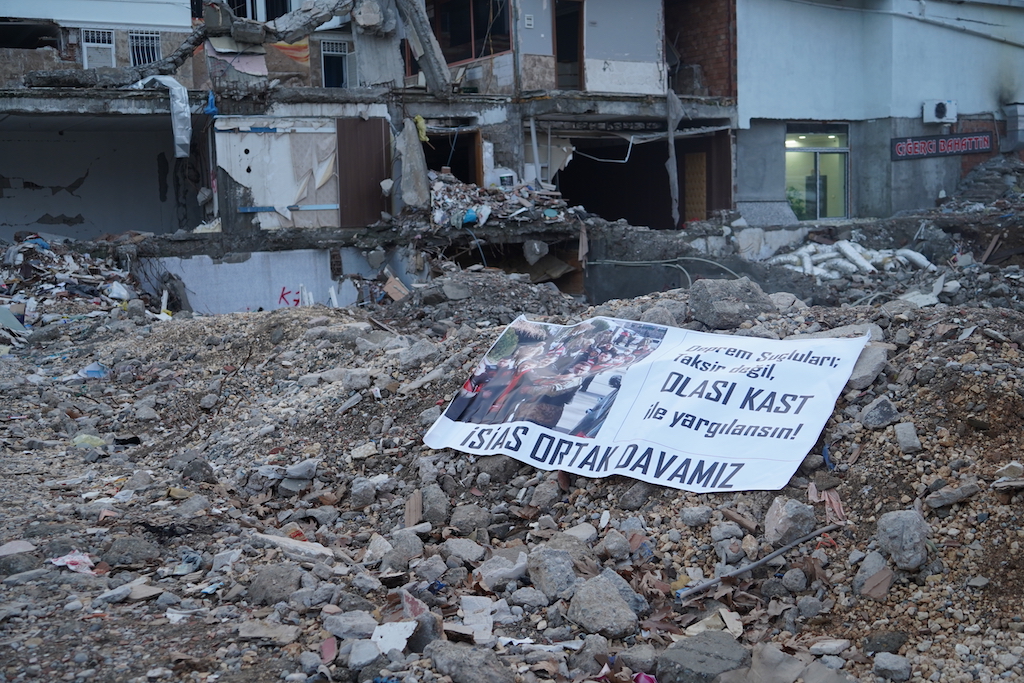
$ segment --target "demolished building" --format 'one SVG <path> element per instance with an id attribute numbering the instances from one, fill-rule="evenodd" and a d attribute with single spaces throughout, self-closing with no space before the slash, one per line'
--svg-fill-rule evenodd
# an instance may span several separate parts
<path id="1" fill-rule="evenodd" d="M 1016 3 L 888 3 L 885 8 L 813 1 L 643 0 L 624 7 L 606 0 L 342 0 L 161 3 L 30 3 L 19 0 L 5 5 L 0 47 L 1 238 L 28 230 L 82 239 L 131 230 L 160 236 L 139 249 L 153 267 L 185 278 L 225 258 L 241 267 L 204 282 L 204 289 L 245 290 L 276 277 L 248 307 L 286 305 L 303 285 L 325 302 L 332 283 L 344 304 L 359 295 L 347 276 L 371 278 L 386 269 L 410 288 L 422 278 L 424 249 L 469 253 L 500 260 L 536 239 L 560 262 L 538 279 L 612 257 L 615 250 L 588 233 L 587 215 L 670 231 L 733 210 L 748 224 L 774 226 L 847 217 L 878 216 L 935 205 L 974 166 L 1000 152 L 1019 153 L 1023 94 L 1011 75 L 1024 67 L 1024 10 Z M 518 188 L 519 209 L 478 215 L 506 198 L 451 204 L 453 179 L 498 193 Z M 630 231 L 621 237 L 642 245 L 648 236 Z M 924 50 L 934 58 L 925 63 L 907 58 Z"/>

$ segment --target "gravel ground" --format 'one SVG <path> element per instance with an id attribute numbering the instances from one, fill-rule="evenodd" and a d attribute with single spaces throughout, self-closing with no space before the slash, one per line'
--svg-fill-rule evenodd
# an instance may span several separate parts
<path id="1" fill-rule="evenodd" d="M 482 681 L 583 681 L 599 675 L 601 656 L 619 653 L 618 665 L 656 675 L 661 683 L 688 680 L 671 662 L 700 631 L 728 633 L 720 670 L 765 666 L 771 652 L 795 672 L 788 680 L 992 681 L 1022 676 L 1022 494 L 1014 485 L 1024 407 L 1019 269 L 971 268 L 946 272 L 962 286 L 925 308 L 891 300 L 914 286 L 930 287 L 936 273 L 860 282 L 869 305 L 814 308 L 775 294 L 778 310 L 721 333 L 779 338 L 856 324 L 877 326 L 884 357 L 873 380 L 842 395 L 818 445 L 783 491 L 697 495 L 630 481 L 550 475 L 502 456 L 479 458 L 423 446 L 421 436 L 502 329 L 521 312 L 544 322 L 569 323 L 598 314 L 638 320 L 671 314 L 678 325 L 703 330 L 689 310 L 687 291 L 674 291 L 588 308 L 546 286 L 534 286 L 494 272 L 451 272 L 407 302 L 371 310 L 304 308 L 155 322 L 120 310 L 89 319 L 87 306 L 55 302 L 49 310 L 68 317 L 36 332 L 34 342 L 0 359 L 0 546 L 0 609 L 0 680 L 207 681 L 317 680 Z M 779 524 L 770 511 L 790 500 L 793 510 L 808 504 L 810 484 L 834 502 L 811 507 L 814 528 L 828 525 L 842 501 L 842 527 L 704 593 L 680 602 L 676 590 L 767 556 Z M 386 653 L 370 643 L 377 624 L 415 622 L 412 641 Z M 76 550 L 89 555 L 96 575 L 77 573 L 48 562 Z M 72 376 L 95 361 L 111 370 L 103 380 Z M 908 526 L 888 534 L 890 513 L 901 511 Z M 879 420 L 878 400 L 889 401 L 896 412 Z M 820 451 L 827 441 L 834 470 L 826 468 Z"/>

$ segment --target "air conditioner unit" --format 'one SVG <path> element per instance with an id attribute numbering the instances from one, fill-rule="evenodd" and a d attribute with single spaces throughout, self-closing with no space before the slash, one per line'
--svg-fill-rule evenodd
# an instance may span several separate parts
<path id="1" fill-rule="evenodd" d="M 957 120 L 957 103 L 953 100 L 935 100 L 923 102 L 923 123 L 955 123 Z"/>

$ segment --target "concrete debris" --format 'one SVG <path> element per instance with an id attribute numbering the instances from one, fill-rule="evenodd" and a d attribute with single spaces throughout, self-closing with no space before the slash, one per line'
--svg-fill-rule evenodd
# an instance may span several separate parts
<path id="1" fill-rule="evenodd" d="M 473 184 L 462 183 L 450 174 L 430 171 L 430 220 L 435 229 L 441 228 L 458 230 L 465 227 L 471 229 L 485 226 L 490 218 L 517 222 L 564 223 L 572 219 L 578 209 L 568 207 L 561 197 L 560 193 L 533 189 L 527 185 L 519 185 L 507 190 L 500 188 L 481 188 Z M 536 241 L 529 241 L 524 246 L 525 258 L 532 267 L 548 254 L 547 245 Z"/>
<path id="2" fill-rule="evenodd" d="M 6 455 L 0 465 L 0 616 L 9 646 L 3 675 L 61 678 L 93 669 L 89 677 L 142 682 L 157 668 L 223 672 L 240 680 L 342 680 L 493 681 L 588 680 L 605 654 L 660 681 L 797 680 L 835 682 L 879 676 L 901 681 L 904 658 L 914 679 L 1009 679 L 1020 674 L 1019 587 L 1013 572 L 993 569 L 1013 563 L 1022 490 L 998 484 L 1017 480 L 1024 375 L 1018 362 L 1024 319 L 1013 307 L 937 306 L 921 309 L 887 300 L 850 307 L 796 306 L 797 297 L 738 292 L 751 307 L 720 323 L 731 333 L 791 338 L 869 334 L 886 359 L 840 397 L 822 438 L 829 444 L 829 470 L 817 449 L 783 491 L 712 494 L 671 493 L 632 481 L 546 474 L 505 456 L 477 457 L 423 447 L 419 415 L 452 399 L 485 350 L 521 311 L 562 324 L 600 313 L 636 320 L 663 319 L 704 331 L 711 296 L 735 285 L 707 284 L 588 307 L 551 289 L 497 272 L 442 269 L 438 279 L 399 302 L 349 308 L 306 307 L 220 316 L 158 318 L 151 303 L 136 323 L 114 298 L 46 295 L 70 284 L 50 274 L 16 285 L 37 300 L 26 335 L 0 359 L 0 438 Z M 809 483 L 841 500 L 849 521 L 841 528 L 758 566 L 778 546 L 828 524 L 824 507 L 805 504 Z M 83 274 L 134 288 L 117 266 L 72 255 Z M 679 602 L 676 592 L 732 571 L 741 577 L 696 601 Z M 1015 283 L 1014 270 L 979 270 L 962 278 L 969 287 Z M 77 552 L 91 564 L 91 575 L 47 562 Z M 161 642 L 146 661 L 136 649 L 139 642 Z M 106 372 L 64 380 L 97 362 Z"/>

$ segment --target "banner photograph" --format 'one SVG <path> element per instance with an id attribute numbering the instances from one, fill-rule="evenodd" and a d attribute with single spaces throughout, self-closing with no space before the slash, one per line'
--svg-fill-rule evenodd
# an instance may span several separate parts
<path id="1" fill-rule="evenodd" d="M 599 317 L 571 326 L 538 323 L 521 316 L 506 328 L 423 439 L 430 448 L 450 448 L 476 455 L 504 454 L 544 470 L 561 470 L 593 478 L 619 474 L 656 484 L 695 492 L 758 490 L 776 490 L 784 487 L 818 438 L 868 338 L 774 340 L 697 332 L 647 323 Z"/>

